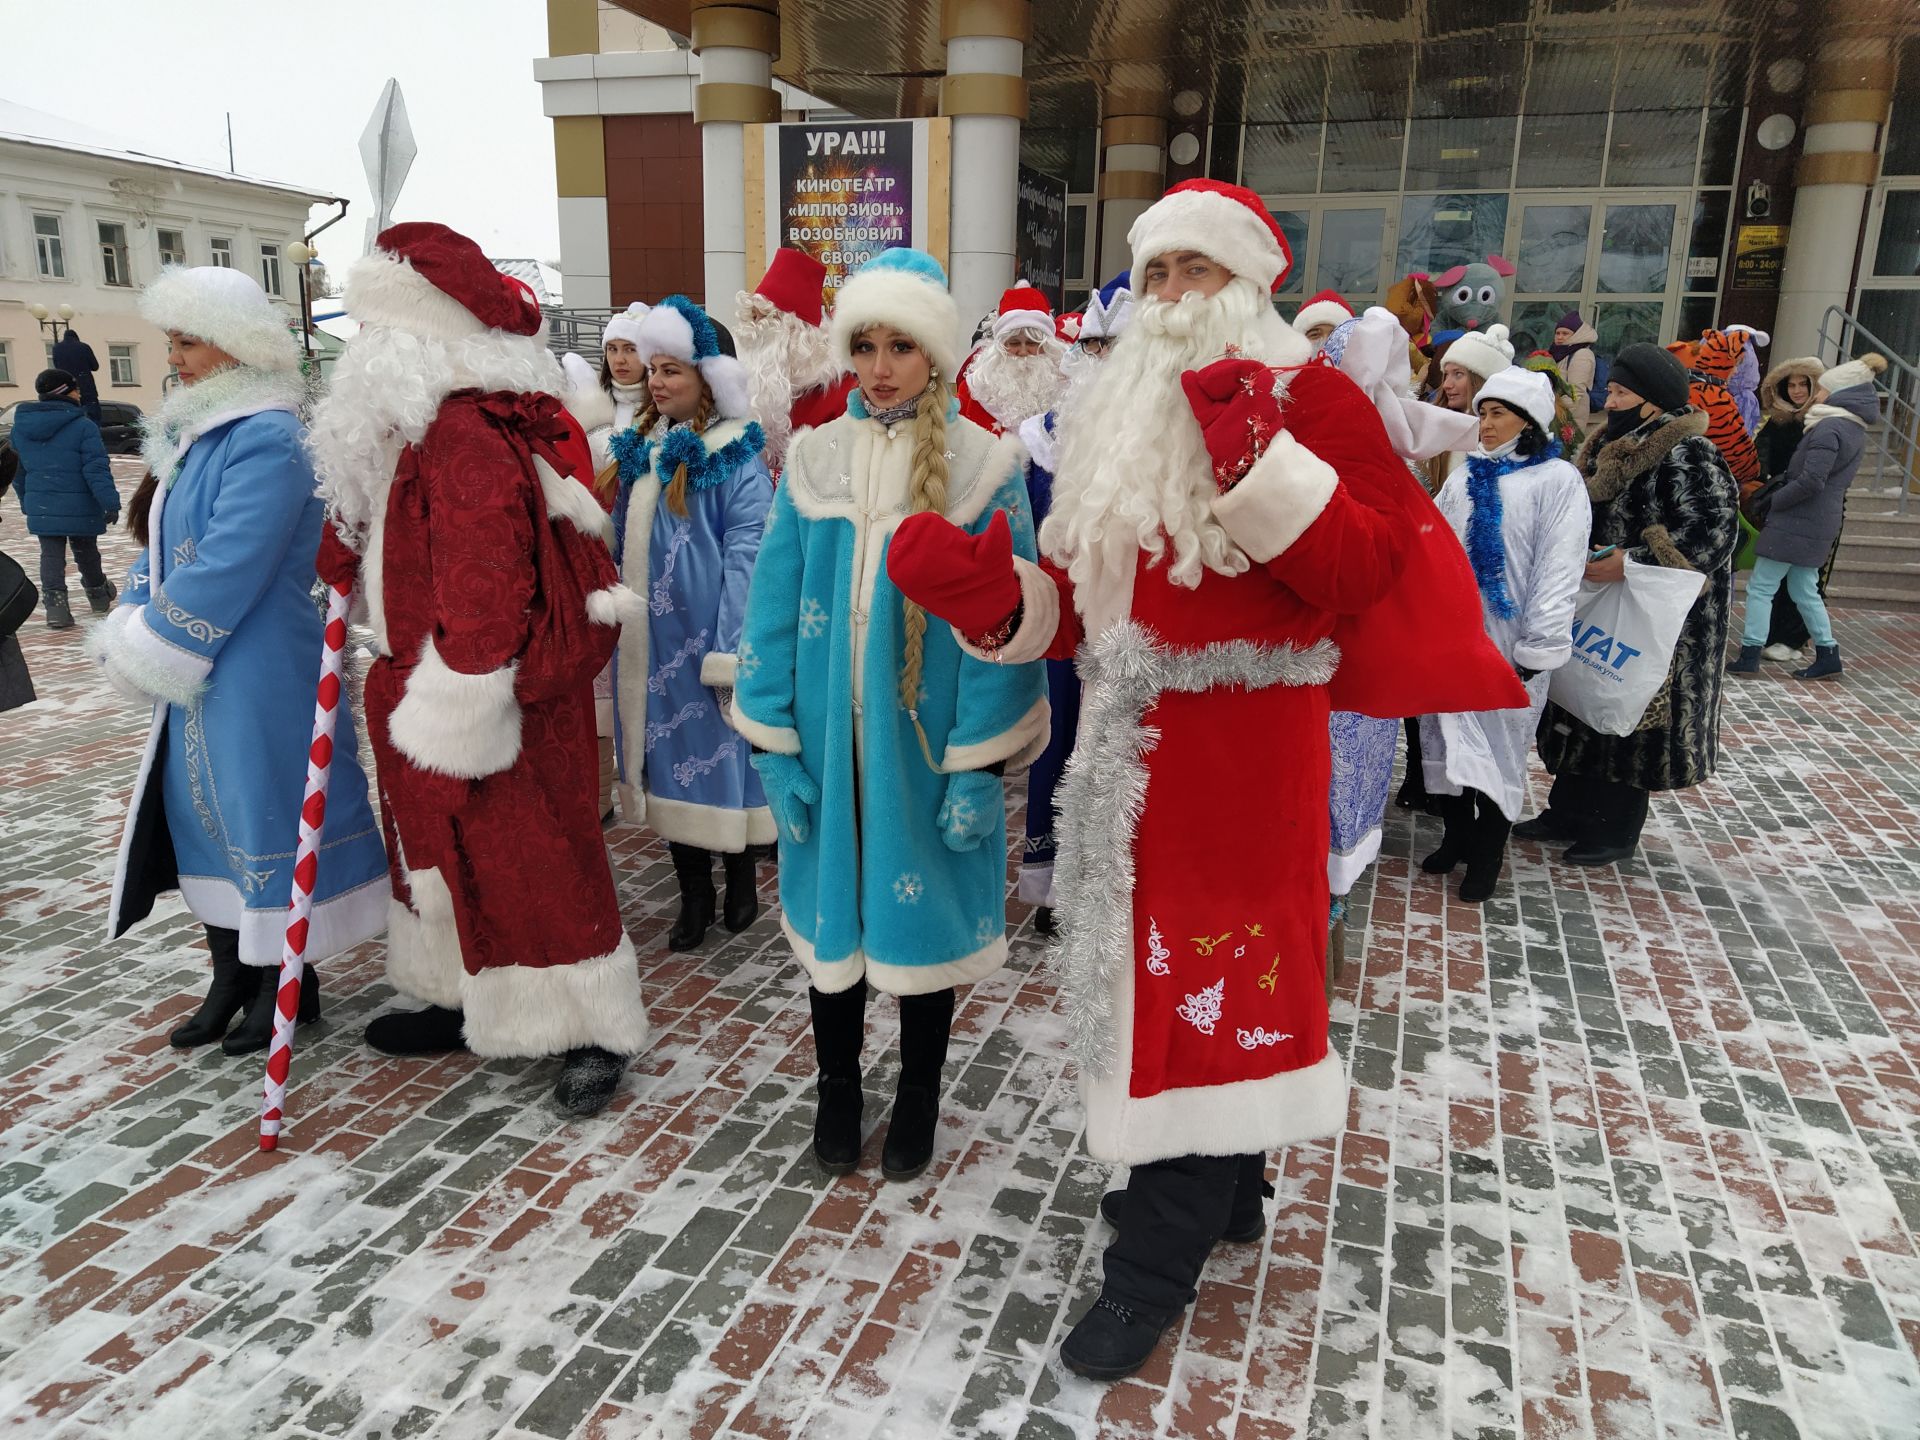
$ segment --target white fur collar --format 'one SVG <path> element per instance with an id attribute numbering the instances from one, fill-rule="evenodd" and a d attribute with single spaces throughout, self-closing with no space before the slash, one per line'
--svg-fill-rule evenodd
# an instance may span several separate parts
<path id="1" fill-rule="evenodd" d="M 182 458 L 198 438 L 223 425 L 256 414 L 272 411 L 299 413 L 308 396 L 305 378 L 297 372 L 273 371 L 238 365 L 226 368 L 193 385 L 180 385 L 167 395 L 160 409 L 143 420 L 142 459 L 163 486 L 171 486 Z"/>

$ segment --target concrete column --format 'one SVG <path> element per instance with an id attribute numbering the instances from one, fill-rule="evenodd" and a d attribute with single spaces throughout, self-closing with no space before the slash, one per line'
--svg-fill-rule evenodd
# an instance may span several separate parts
<path id="1" fill-rule="evenodd" d="M 1165 190 L 1167 126 L 1159 111 L 1160 96 L 1152 92 L 1138 90 L 1110 93 L 1105 99 L 1102 133 L 1103 156 L 1099 190 L 1101 215 L 1099 262 L 1095 280 L 1099 284 L 1130 268 L 1132 256 L 1126 235 L 1135 221 Z"/>
<path id="2" fill-rule="evenodd" d="M 1823 317 L 1830 306 L 1847 306 L 1857 265 L 1860 230 L 1869 192 L 1877 177 L 1882 128 L 1887 118 L 1895 67 L 1894 53 L 1884 42 L 1845 37 L 1822 45 L 1805 113 L 1802 154 L 1795 173 L 1795 194 L 1775 325 L 1773 355 L 1815 354 Z"/>
<path id="3" fill-rule="evenodd" d="M 947 47 L 947 72 L 941 87 L 940 113 L 951 118 L 951 201 L 948 268 L 951 287 L 967 339 L 979 317 L 993 309 L 1014 278 L 1020 127 L 1028 112 L 1027 86 L 1023 76 L 1025 46 L 1031 35 L 1031 7 L 1027 0 L 943 0 L 941 33 Z"/>
<path id="4" fill-rule="evenodd" d="M 703 178 L 705 306 L 723 315 L 729 313 L 734 294 L 746 288 L 745 125 L 779 121 L 779 100 L 771 85 L 771 65 L 779 50 L 778 0 L 694 0 L 691 23 L 693 51 L 700 57 L 701 72 L 694 99 L 694 119 L 701 126 Z"/>
<path id="5" fill-rule="evenodd" d="M 598 114 L 553 114 L 558 229 L 564 302 L 575 308 L 600 308 L 610 305 L 609 219 L 602 117 Z M 598 51 L 598 21 L 595 0 L 547 0 L 549 47 L 551 57 L 576 56 L 582 77 L 592 77 L 592 58 Z"/>

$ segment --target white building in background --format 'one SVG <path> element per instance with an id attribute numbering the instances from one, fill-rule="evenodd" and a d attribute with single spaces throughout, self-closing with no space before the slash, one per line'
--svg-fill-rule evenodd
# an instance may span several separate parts
<path id="1" fill-rule="evenodd" d="M 298 321 L 299 280 L 287 249 L 305 233 L 311 208 L 332 199 L 321 191 L 218 171 L 145 154 L 74 122 L 0 100 L 0 409 L 34 395 L 33 378 L 45 367 L 55 330 L 34 318 L 36 305 L 57 320 L 63 306 L 71 308 L 73 325 L 101 361 L 97 381 L 102 401 L 128 401 L 148 412 L 158 405 L 167 371 L 165 338 L 137 315 L 138 293 L 167 263 L 242 267 L 285 304 L 290 325 Z"/>

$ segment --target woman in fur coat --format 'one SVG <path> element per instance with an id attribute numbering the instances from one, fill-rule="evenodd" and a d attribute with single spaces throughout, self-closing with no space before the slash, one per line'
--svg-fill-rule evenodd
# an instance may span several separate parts
<path id="1" fill-rule="evenodd" d="M 112 893 L 109 933 L 116 938 L 148 915 L 158 894 L 175 888 L 206 930 L 213 961 L 212 982 L 199 1012 L 170 1036 L 180 1048 L 221 1040 L 230 1055 L 267 1048 L 276 986 L 266 971 L 279 965 L 290 897 L 323 626 L 311 595 L 323 518 L 299 413 L 306 394 L 296 346 L 281 316 L 251 277 L 230 267 L 170 268 L 140 298 L 142 316 L 169 335 L 169 359 L 182 381 L 148 422 L 143 455 L 151 472 L 128 510 L 142 544 L 123 596 L 89 644 L 116 688 L 152 708 L 152 723 L 128 814 Z M 386 852 L 371 812 L 349 707 L 343 705 L 335 742 L 299 1013 L 302 1023 L 318 1015 L 316 962 L 382 933 L 387 917 Z"/>
<path id="2" fill-rule="evenodd" d="M 1517 367 L 1495 374 L 1475 397 L 1480 416 L 1479 447 L 1450 475 L 1436 502 L 1468 553 L 1480 589 L 1486 632 L 1526 685 L 1532 705 L 1524 709 L 1422 716 L 1422 754 L 1428 791 L 1441 797 L 1445 829 L 1441 845 L 1421 862 L 1426 873 L 1448 875 L 1464 860 L 1466 867 L 1460 899 L 1477 904 L 1489 899 L 1501 875 L 1508 832 L 1525 804 L 1529 753 L 1552 673 L 1570 658 L 1574 603 L 1584 565 L 1590 517 L 1583 480 L 1551 437 L 1556 418 L 1556 394 L 1549 376 Z"/>
<path id="3" fill-rule="evenodd" d="M 838 292 L 832 331 L 836 353 L 859 377 L 845 415 L 792 441 L 759 556 L 738 657 L 734 724 L 752 744 L 778 827 L 784 932 L 807 974 L 820 1081 L 813 1152 L 824 1169 L 841 1174 L 857 1166 L 862 1144 L 861 1048 L 869 987 L 901 997 L 901 1071 L 881 1164 L 887 1178 L 911 1179 L 932 1160 L 940 1086 L 958 985 L 982 979 L 1006 961 L 1007 841 L 1002 775 L 1030 765 L 1050 738 L 1044 667 L 995 664 L 964 654 L 951 629 L 904 599 L 886 570 L 895 531 L 906 515 L 936 510 L 1001 554 L 1036 555 L 1023 467 L 1025 452 L 1015 436 L 996 437 L 959 415 L 952 388 L 959 361 L 959 321 L 940 265 L 920 251 L 891 249 L 869 262 Z"/>
<path id="4" fill-rule="evenodd" d="M 1643 342 L 1625 347 L 1616 358 L 1607 384 L 1606 425 L 1590 437 L 1575 463 L 1586 480 L 1592 515 L 1587 581 L 1616 584 L 1624 578 L 1624 561 L 1700 571 L 1707 579 L 1682 628 L 1665 686 L 1653 697 L 1635 733 L 1622 737 L 1601 734 L 1551 702 L 1544 710 L 1538 735 L 1542 761 L 1555 778 L 1546 811 L 1514 829 L 1523 838 L 1569 842 L 1566 862 L 1597 867 L 1626 859 L 1637 847 L 1652 792 L 1689 788 L 1712 776 L 1717 758 L 1722 675 L 1731 596 L 1731 563 L 1738 537 L 1737 488 L 1715 445 L 1706 438 L 1707 417 L 1688 405 L 1688 375 L 1675 356 Z"/>
<path id="5" fill-rule="evenodd" d="M 610 476 L 617 482 L 614 516 L 615 549 L 624 582 L 646 601 L 646 614 L 624 625 L 615 666 L 622 811 L 666 839 L 680 888 L 680 912 L 667 938 L 670 950 L 698 949 L 717 914 L 712 860 L 718 852 L 728 881 L 722 918 L 729 932 L 743 932 L 758 915 L 754 847 L 775 841 L 773 823 L 745 741 L 727 723 L 725 710 L 735 679 L 748 591 L 773 494 L 760 426 L 749 417 L 748 379 L 723 330 L 690 300 L 676 295 L 651 308 L 639 322 L 635 342 L 647 368 L 646 392 L 630 424 L 607 440 Z"/>

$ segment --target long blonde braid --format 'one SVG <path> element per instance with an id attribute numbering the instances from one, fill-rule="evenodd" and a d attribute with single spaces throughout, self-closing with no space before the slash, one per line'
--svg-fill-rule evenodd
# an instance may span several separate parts
<path id="1" fill-rule="evenodd" d="M 949 480 L 946 452 L 947 416 L 952 394 L 945 380 L 936 378 L 922 395 L 914 420 L 908 513 L 945 512 Z M 903 644 L 898 693 L 901 707 L 908 712 L 929 768 L 939 771 L 918 713 L 923 672 L 927 614 L 921 606 L 903 597 L 902 618 Z"/>

